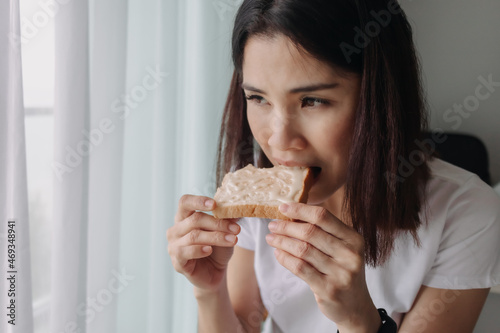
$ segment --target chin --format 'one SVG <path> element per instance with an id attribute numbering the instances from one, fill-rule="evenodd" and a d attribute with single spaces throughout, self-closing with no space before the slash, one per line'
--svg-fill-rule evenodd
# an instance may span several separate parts
<path id="1" fill-rule="evenodd" d="M 312 187 L 309 193 L 308 198 L 307 204 L 314 205 L 318 206 L 324 204 L 328 201 L 332 199 L 332 197 L 343 187 L 336 185 L 331 185 L 315 183 Z"/>
<path id="2" fill-rule="evenodd" d="M 308 197 L 307 204 L 314 205 L 320 205 L 326 202 L 330 195 L 320 194 L 322 193 L 317 193 L 313 187 L 309 193 Z"/>

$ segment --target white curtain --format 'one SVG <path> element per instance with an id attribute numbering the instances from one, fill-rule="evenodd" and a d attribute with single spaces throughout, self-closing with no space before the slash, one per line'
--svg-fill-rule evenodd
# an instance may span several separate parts
<path id="1" fill-rule="evenodd" d="M 179 197 L 185 193 L 213 195 L 216 145 L 220 119 L 232 71 L 230 60 L 230 42 L 231 28 L 238 1 L 215 2 L 204 0 L 98 0 L 90 1 L 58 1 L 55 29 L 56 64 L 55 91 L 54 221 L 52 259 L 51 333 L 68 332 L 110 333 L 117 332 L 195 332 L 197 315 L 191 287 L 183 277 L 173 271 L 166 249 L 165 230 L 172 225 Z"/>
<path id="2" fill-rule="evenodd" d="M 19 0 L 5 0 L 0 2 L 0 154 L 0 275 L 0 299 L 1 309 L 0 332 L 11 333 L 17 332 L 22 333 L 33 331 L 29 233 L 28 205 L 27 192 L 24 114 L 22 83 Z"/>

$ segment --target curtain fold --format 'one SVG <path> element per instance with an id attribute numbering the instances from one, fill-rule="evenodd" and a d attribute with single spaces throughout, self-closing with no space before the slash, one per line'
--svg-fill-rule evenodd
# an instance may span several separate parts
<path id="1" fill-rule="evenodd" d="M 119 264 L 119 248 L 121 212 L 123 135 L 124 123 L 119 105 L 121 96 L 125 93 L 127 29 L 127 1 L 122 0 L 90 1 L 89 23 L 90 35 L 90 125 L 89 132 L 93 133 L 93 150 L 90 156 L 89 165 L 89 212 L 87 286 L 87 297 L 95 299 L 95 303 L 87 302 L 87 332 L 98 333 L 117 332 L 117 299 L 126 286 L 118 279 L 123 271 Z"/>
<path id="2" fill-rule="evenodd" d="M 89 61 L 88 0 L 67 2 L 54 18 L 55 34 L 55 65 L 54 134 L 54 170 L 55 174 L 54 187 L 54 202 L 52 246 L 51 303 L 50 313 L 51 321 L 50 332 L 86 331 L 87 266 L 88 232 L 89 172 L 89 157 L 92 147 L 84 132 L 89 126 L 90 119 L 89 106 Z"/>
<path id="3" fill-rule="evenodd" d="M 26 169 L 26 152 L 21 60 L 20 25 L 19 0 L 9 0 L 0 2 L 0 73 L 0 258 L 1 266 L 0 293 L 1 312 L 0 331 L 7 333 L 26 333 L 33 332 L 33 319 L 30 259 L 28 203 Z"/>
<path id="4" fill-rule="evenodd" d="M 168 255 L 165 231 L 172 225 L 179 197 L 184 193 L 213 195 L 215 182 L 214 173 L 216 146 L 220 119 L 232 72 L 230 61 L 230 41 L 231 17 L 222 20 L 212 2 L 199 0 L 178 1 L 174 0 L 92 0 L 88 2 L 70 2 L 60 9 L 56 22 L 55 161 L 61 164 L 60 180 L 55 177 L 55 220 L 52 281 L 51 333 L 79 330 L 87 333 L 168 332 L 196 332 L 196 304 L 192 295 L 192 286 L 172 268 Z M 73 164 L 69 172 L 67 158 Z M 88 153 L 78 151 L 87 148 Z"/>

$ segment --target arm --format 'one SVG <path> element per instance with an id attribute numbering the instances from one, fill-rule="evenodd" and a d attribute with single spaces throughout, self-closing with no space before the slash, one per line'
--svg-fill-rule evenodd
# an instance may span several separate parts
<path id="1" fill-rule="evenodd" d="M 489 288 L 485 289 L 457 290 L 438 289 L 425 286 L 422 286 L 416 298 L 411 310 L 406 314 L 401 324 L 399 332 L 404 333 L 423 333 L 440 332 L 471 333 L 479 316 L 489 291 Z"/>
<path id="2" fill-rule="evenodd" d="M 230 297 L 235 313 L 242 323 L 247 328 L 246 332 L 260 332 L 260 328 L 264 317 L 265 309 L 260 296 L 260 292 L 254 269 L 254 252 L 240 247 L 236 246 L 234 252 L 233 259 L 229 262 L 228 271 L 228 286 Z"/>
<path id="3" fill-rule="evenodd" d="M 264 308 L 261 300 L 253 266 L 254 252 L 236 246 L 232 258 L 229 263 L 225 280 L 219 289 L 214 293 L 207 293 L 203 291 L 195 289 L 195 295 L 198 301 L 199 333 L 212 332 L 234 332 L 243 333 L 260 332 L 260 328 L 263 317 Z"/>
<path id="4" fill-rule="evenodd" d="M 179 201 L 179 206 L 173 226 L 167 230 L 168 250 L 175 270 L 182 274 L 193 284 L 195 297 L 197 298 L 200 316 L 199 324 L 201 332 L 241 332 L 245 332 L 231 305 L 227 285 L 227 277 L 228 263 L 233 254 L 236 241 L 236 235 L 240 232 L 240 228 L 233 219 L 217 219 L 201 211 L 212 211 L 215 207 L 215 203 L 211 198 L 189 195 L 185 195 Z M 250 264 L 253 265 L 253 257 Z"/>

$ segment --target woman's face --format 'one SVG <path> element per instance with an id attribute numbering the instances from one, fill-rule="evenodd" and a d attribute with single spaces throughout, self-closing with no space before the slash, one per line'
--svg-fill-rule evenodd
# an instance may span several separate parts
<path id="1" fill-rule="evenodd" d="M 359 76 L 352 74 L 345 74 L 341 76 L 329 65 L 315 59 L 304 52 L 300 53 L 286 37 L 278 36 L 272 39 L 261 37 L 251 37 L 245 46 L 243 68 L 243 87 L 247 100 L 247 108 L 248 120 L 252 133 L 269 160 L 275 165 L 320 167 L 321 171 L 309 194 L 308 204 L 334 206 L 331 210 L 337 210 L 339 201 L 343 200 L 343 191 L 339 191 L 345 183 L 349 151 L 360 88 Z"/>

